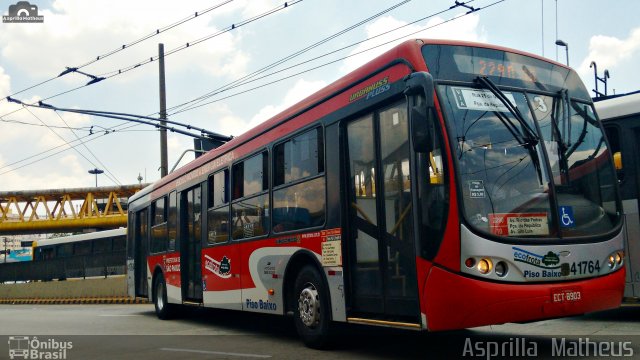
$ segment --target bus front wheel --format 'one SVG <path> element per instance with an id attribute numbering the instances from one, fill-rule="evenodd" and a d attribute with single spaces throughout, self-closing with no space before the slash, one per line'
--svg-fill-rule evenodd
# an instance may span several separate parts
<path id="1" fill-rule="evenodd" d="M 294 319 L 296 328 L 299 335 L 305 344 L 312 348 L 324 348 L 329 344 L 330 336 L 330 308 L 328 298 L 328 292 L 324 285 L 320 274 L 316 267 L 308 265 L 301 269 L 295 281 L 292 303 L 294 308 Z"/>

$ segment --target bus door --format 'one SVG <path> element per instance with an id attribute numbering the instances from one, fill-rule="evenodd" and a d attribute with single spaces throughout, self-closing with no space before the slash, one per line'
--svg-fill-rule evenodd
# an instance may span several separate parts
<path id="1" fill-rule="evenodd" d="M 148 296 L 148 285 L 147 280 L 148 266 L 147 261 L 149 241 L 148 220 L 148 209 L 143 209 L 145 210 L 138 211 L 135 216 L 134 247 L 134 266 L 135 272 L 134 276 L 135 290 L 135 294 L 139 296 Z"/>
<path id="2" fill-rule="evenodd" d="M 181 216 L 180 223 L 181 229 L 180 234 L 181 260 L 180 265 L 181 273 L 182 295 L 184 300 L 189 301 L 202 302 L 203 297 L 202 288 L 201 260 L 202 228 L 202 191 L 200 185 L 187 190 L 180 193 L 180 207 L 179 212 Z"/>
<path id="3" fill-rule="evenodd" d="M 410 148 L 408 136 L 408 119 L 405 100 L 345 124 L 347 144 L 343 149 L 346 153 L 342 158 L 347 160 L 349 178 L 347 199 L 349 208 L 347 221 L 348 237 L 346 270 L 349 274 L 350 315 L 379 317 L 419 322 L 419 304 L 416 275 L 415 252 L 415 242 L 413 232 L 410 182 L 413 178 L 410 173 Z"/>

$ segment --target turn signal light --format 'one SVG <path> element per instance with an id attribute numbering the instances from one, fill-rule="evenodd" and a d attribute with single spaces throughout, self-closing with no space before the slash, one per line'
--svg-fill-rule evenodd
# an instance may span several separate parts
<path id="1" fill-rule="evenodd" d="M 478 271 L 482 274 L 486 274 L 490 272 L 492 268 L 492 264 L 490 260 L 488 259 L 482 259 L 478 262 L 477 267 Z"/>

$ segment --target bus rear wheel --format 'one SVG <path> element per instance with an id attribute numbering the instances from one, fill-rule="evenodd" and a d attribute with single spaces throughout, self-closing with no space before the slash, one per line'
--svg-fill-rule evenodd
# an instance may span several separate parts
<path id="1" fill-rule="evenodd" d="M 292 302 L 294 309 L 294 320 L 297 332 L 305 344 L 309 347 L 319 349 L 328 346 L 330 339 L 330 308 L 328 298 L 328 292 L 323 283 L 322 278 L 318 270 L 313 266 L 307 265 L 301 269 L 295 281 Z"/>
<path id="2" fill-rule="evenodd" d="M 166 320 L 172 318 L 175 312 L 175 305 L 168 302 L 167 299 L 166 283 L 162 275 L 159 275 L 155 277 L 153 289 L 153 300 L 157 317 L 163 320 Z"/>

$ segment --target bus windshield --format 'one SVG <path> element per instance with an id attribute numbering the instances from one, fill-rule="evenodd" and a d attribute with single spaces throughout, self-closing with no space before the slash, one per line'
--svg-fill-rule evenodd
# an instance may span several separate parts
<path id="1" fill-rule="evenodd" d="M 615 189 L 616 178 L 611 161 L 611 155 L 600 126 L 597 121 L 591 105 L 571 100 L 565 90 L 557 96 L 529 95 L 535 116 L 538 120 L 540 130 L 546 149 L 557 199 L 559 227 L 563 236 L 584 236 L 601 234 L 611 230 L 620 220 L 620 212 L 618 208 Z"/>
<path id="2" fill-rule="evenodd" d="M 441 85 L 439 89 L 439 96 L 447 119 L 457 161 L 466 218 L 469 223 L 477 229 L 502 236 L 528 236 L 547 237 L 555 234 L 555 226 L 550 220 L 552 211 L 549 193 L 549 175 L 542 161 L 542 142 L 534 142 L 523 140 L 522 134 L 526 132 L 526 128 L 535 129 L 535 124 L 525 94 L 521 92 L 503 92 L 504 96 L 517 108 L 522 116 L 522 123 L 517 120 L 515 115 L 490 91 L 468 87 Z M 521 222 L 526 225 L 508 228 L 509 223 Z"/>
<path id="3" fill-rule="evenodd" d="M 616 194 L 615 172 L 603 133 L 593 111 L 587 91 L 573 70 L 535 58 L 493 49 L 443 45 L 425 45 L 422 51 L 429 70 L 439 84 L 436 88 L 455 155 L 464 217 L 472 228 L 495 236 L 525 238 L 571 238 L 603 235 L 615 229 L 620 222 L 620 204 Z"/>
<path id="4" fill-rule="evenodd" d="M 498 91 L 506 100 L 500 100 L 496 93 L 481 88 L 447 85 L 439 85 L 438 91 L 455 149 L 462 192 L 464 214 L 469 224 L 478 230 L 500 236 L 515 237 L 571 237 L 604 234 L 612 230 L 619 220 L 615 195 L 614 173 L 604 137 L 590 106 L 560 95 L 556 97 L 526 94 L 518 91 Z"/>

